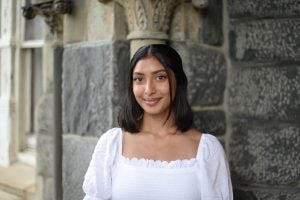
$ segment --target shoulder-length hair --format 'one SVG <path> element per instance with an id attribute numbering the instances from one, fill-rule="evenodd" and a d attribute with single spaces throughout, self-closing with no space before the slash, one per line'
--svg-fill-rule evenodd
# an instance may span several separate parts
<path id="1" fill-rule="evenodd" d="M 183 132 L 184 132 L 190 129 L 193 123 L 193 113 L 187 99 L 187 78 L 182 66 L 182 61 L 180 56 L 174 49 L 167 45 L 163 44 L 152 44 L 139 48 L 132 58 L 130 64 L 130 69 L 128 79 L 128 87 L 126 96 L 122 107 L 118 117 L 118 122 L 120 127 L 126 131 L 131 133 L 135 133 L 140 131 L 141 121 L 144 112 L 140 105 L 136 101 L 133 91 L 133 72 L 136 65 L 138 61 L 148 56 L 154 56 L 162 64 L 166 71 L 168 76 L 169 84 L 169 88 L 173 88 L 172 84 L 176 84 L 176 90 L 175 97 L 170 99 L 170 106 L 169 114 L 167 120 L 172 112 L 174 113 L 176 128 Z M 172 83 L 170 76 L 171 76 L 170 69 L 174 73 L 176 82 Z M 170 97 L 172 97 L 172 89 L 170 89 Z"/>

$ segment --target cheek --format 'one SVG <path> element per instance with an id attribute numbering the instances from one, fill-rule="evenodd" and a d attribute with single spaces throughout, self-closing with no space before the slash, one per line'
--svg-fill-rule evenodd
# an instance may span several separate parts
<path id="1" fill-rule="evenodd" d="M 166 87 L 161 88 L 161 91 L 166 95 L 170 95 L 170 92 L 169 85 L 164 86 Z"/>
<path id="2" fill-rule="evenodd" d="M 160 91 L 161 91 L 165 94 L 171 95 L 170 94 L 170 87 L 169 82 L 166 82 L 165 84 L 161 86 Z M 174 92 L 175 92 L 173 88 L 172 89 L 172 94 L 174 94 Z"/>
<path id="3" fill-rule="evenodd" d="M 136 98 L 138 96 L 141 95 L 142 91 L 142 88 L 137 86 L 133 86 L 133 93 Z"/>

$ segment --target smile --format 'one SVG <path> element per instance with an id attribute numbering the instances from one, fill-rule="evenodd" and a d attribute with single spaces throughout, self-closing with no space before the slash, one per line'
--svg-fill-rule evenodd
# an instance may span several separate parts
<path id="1" fill-rule="evenodd" d="M 157 104 L 160 100 L 160 98 L 146 98 L 148 99 L 143 99 L 144 102 L 148 105 L 153 106 Z"/>

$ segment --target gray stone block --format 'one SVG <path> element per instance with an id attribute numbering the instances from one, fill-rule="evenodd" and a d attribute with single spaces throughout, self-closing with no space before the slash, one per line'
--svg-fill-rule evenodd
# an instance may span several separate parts
<path id="1" fill-rule="evenodd" d="M 216 136 L 217 136 L 221 135 L 225 133 L 226 124 L 225 119 L 225 115 L 223 111 L 197 111 L 199 112 L 194 112 L 194 124 L 197 129 L 202 131 L 203 132 L 210 133 Z"/>
<path id="2" fill-rule="evenodd" d="M 293 189 L 295 190 L 287 189 L 274 189 L 270 190 L 266 189 L 254 189 L 244 190 L 238 189 L 234 190 L 234 200 L 299 200 L 300 198 L 300 193 L 298 188 Z"/>
<path id="3" fill-rule="evenodd" d="M 114 56 L 115 55 L 113 59 L 114 65 L 114 76 L 115 78 L 113 82 L 113 89 L 114 87 L 112 99 L 113 109 L 113 126 L 117 125 L 117 118 L 122 105 L 123 100 L 128 87 L 127 87 L 128 82 L 129 66 L 130 60 L 129 49 L 129 45 L 126 43 L 122 43 L 118 44 L 113 45 Z"/>
<path id="4" fill-rule="evenodd" d="M 232 20 L 230 22 L 230 31 L 229 35 L 230 45 L 230 53 L 233 60 L 242 61 L 269 61 L 292 60 L 300 59 L 300 47 L 299 49 L 300 41 L 299 33 L 300 31 L 300 19 L 265 19 L 263 20 L 244 21 Z"/>
<path id="5" fill-rule="evenodd" d="M 222 15 L 223 11 L 223 1 L 221 0 L 209 0 L 208 3 L 208 8 L 204 9 L 203 19 L 202 38 L 204 43 L 207 44 L 221 46 L 223 42 L 223 19 Z"/>
<path id="6" fill-rule="evenodd" d="M 54 140 L 53 136 L 49 135 L 51 136 L 39 134 L 37 136 L 37 147 L 36 147 L 38 151 L 37 152 L 37 165 L 36 167 L 37 173 L 45 178 L 49 177 L 53 177 L 54 173 Z"/>
<path id="7" fill-rule="evenodd" d="M 54 184 L 53 180 L 54 172 L 54 128 L 54 107 L 53 86 L 53 82 L 48 84 L 47 93 L 43 95 L 37 108 L 36 113 L 36 125 L 35 129 L 37 134 L 37 139 L 36 150 L 37 148 L 36 157 L 36 171 L 41 180 L 41 186 L 40 184 L 42 195 L 44 200 L 55 200 L 54 193 Z"/>
<path id="8" fill-rule="evenodd" d="M 49 178 L 49 177 L 45 178 L 44 177 L 43 188 L 43 200 L 58 200 L 55 197 L 55 193 L 54 186 L 55 186 L 53 177 Z"/>
<path id="9" fill-rule="evenodd" d="M 246 183 L 250 185 L 255 184 L 266 184 L 270 186 L 278 185 L 285 186 L 298 184 L 300 179 L 300 159 L 299 155 L 300 149 L 300 136 L 299 138 L 300 128 L 299 124 L 287 124 L 276 122 L 256 122 L 244 119 L 231 121 L 231 127 L 232 131 L 231 138 L 229 142 L 229 157 L 232 175 L 234 182 L 239 183 L 239 182 Z"/>
<path id="10" fill-rule="evenodd" d="M 72 135 L 65 134 L 63 138 L 63 150 L 64 148 L 63 155 L 63 199 L 68 200 L 79 200 L 83 199 L 84 195 L 82 188 L 83 180 L 84 180 L 84 176 L 88 167 L 94 148 L 99 138 L 89 137 L 83 137 Z"/>
<path id="11" fill-rule="evenodd" d="M 262 17 L 299 17 L 300 15 L 300 2 L 297 0 L 263 0 L 265 1 L 257 0 L 249 0 L 245 1 L 241 0 L 228 0 L 228 8 L 229 16 L 232 17 L 238 18 L 245 17 L 255 17 L 253 18 Z"/>
<path id="12" fill-rule="evenodd" d="M 63 63 L 63 125 L 65 133 L 75 133 L 81 135 L 93 135 L 103 132 L 112 127 L 115 123 L 120 103 L 125 92 L 124 85 L 125 80 L 124 76 L 129 69 L 129 47 L 128 43 L 119 41 L 108 43 L 100 43 L 72 46 L 65 48 L 64 52 Z"/>
<path id="13" fill-rule="evenodd" d="M 279 120 L 300 122 L 300 64 L 282 64 L 266 65 L 263 67 L 257 64 L 256 67 L 235 67 L 232 75 L 233 79 L 230 84 L 228 106 L 230 114 L 236 117 L 256 118 L 262 120 Z"/>
<path id="14" fill-rule="evenodd" d="M 183 62 L 183 66 L 188 78 L 189 83 L 188 86 L 188 98 L 192 106 L 193 105 L 220 105 L 223 101 L 223 95 L 225 87 L 226 75 L 226 67 L 224 58 L 223 54 L 215 51 L 198 46 L 186 46 L 177 44 L 173 44 L 173 47 L 178 51 L 182 58 Z"/>
<path id="15" fill-rule="evenodd" d="M 53 93 L 46 93 L 46 94 L 42 96 L 40 103 L 37 107 L 36 118 L 36 125 L 35 129 L 38 134 L 48 135 L 52 135 L 53 137 L 54 131 L 54 100 Z"/>

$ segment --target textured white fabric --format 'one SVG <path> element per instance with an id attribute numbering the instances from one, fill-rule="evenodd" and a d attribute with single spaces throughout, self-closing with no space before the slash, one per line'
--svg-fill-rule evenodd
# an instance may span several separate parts
<path id="1" fill-rule="evenodd" d="M 122 155 L 122 130 L 119 128 L 114 128 L 109 130 L 101 136 L 95 148 L 90 164 L 86 173 L 83 185 L 83 189 L 86 195 L 83 200 L 185 200 L 233 200 L 230 174 L 228 164 L 222 147 L 217 138 L 209 134 L 203 134 L 198 148 L 197 157 L 189 160 L 178 160 L 169 162 L 144 159 L 128 159 Z"/>

